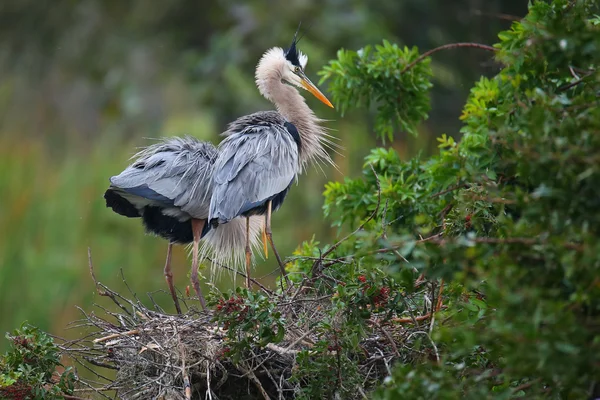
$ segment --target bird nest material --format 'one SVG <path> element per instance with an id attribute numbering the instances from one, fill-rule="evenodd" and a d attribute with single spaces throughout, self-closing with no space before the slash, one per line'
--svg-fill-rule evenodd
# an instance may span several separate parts
<path id="1" fill-rule="evenodd" d="M 304 382 L 296 377 L 299 368 L 298 357 L 317 355 L 318 350 L 313 350 L 321 338 L 316 323 L 328 316 L 333 303 L 331 296 L 317 296 L 306 286 L 287 295 L 276 295 L 271 292 L 264 292 L 264 296 L 274 305 L 271 315 L 279 315 L 285 327 L 285 336 L 276 343 L 250 344 L 245 352 L 235 360 L 227 355 L 231 344 L 226 324 L 219 322 L 218 313 L 227 305 L 222 301 L 215 311 L 198 311 L 191 307 L 183 315 L 168 315 L 154 302 L 154 309 L 149 309 L 134 295 L 129 299 L 97 282 L 98 293 L 111 299 L 118 308 L 118 313 L 96 304 L 98 311 L 87 313 L 81 309 L 84 318 L 73 323 L 73 327 L 87 329 L 88 333 L 84 338 L 60 345 L 64 352 L 82 368 L 92 371 L 94 379 L 80 379 L 75 394 L 98 398 L 111 398 L 115 395 L 123 399 L 146 399 L 150 398 L 175 399 L 284 399 L 301 397 Z M 423 315 L 412 315 L 405 319 L 400 318 L 390 321 L 374 314 L 367 320 L 368 332 L 364 335 L 352 357 L 356 361 L 359 383 L 341 398 L 362 398 L 388 376 L 393 362 L 410 362 L 410 349 L 419 333 L 427 336 L 428 326 L 433 323 L 430 312 Z M 328 356 L 335 360 L 340 349 L 335 343 L 319 353 L 319 357 Z M 344 372 L 341 367 L 334 375 L 340 379 L 333 384 L 344 385 Z M 432 292 L 422 280 L 424 296 Z M 437 357 L 437 347 L 430 341 L 432 352 Z M 437 304 L 432 297 L 428 304 Z"/>

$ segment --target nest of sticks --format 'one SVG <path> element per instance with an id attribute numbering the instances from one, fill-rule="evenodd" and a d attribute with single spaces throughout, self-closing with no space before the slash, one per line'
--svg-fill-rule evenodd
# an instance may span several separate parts
<path id="1" fill-rule="evenodd" d="M 309 350 L 319 340 L 318 334 L 307 325 L 325 317 L 332 304 L 330 296 L 311 296 L 311 291 L 306 287 L 291 296 L 279 296 L 273 299 L 285 320 L 285 337 L 281 342 L 251 349 L 236 364 L 223 355 L 227 346 L 226 331 L 214 319 L 213 311 L 200 311 L 190 306 L 183 315 L 169 315 L 153 301 L 153 309 L 149 309 L 131 292 L 131 300 L 100 283 L 96 283 L 99 294 L 113 301 L 117 313 L 97 304 L 94 312 L 88 313 L 81 309 L 84 318 L 73 323 L 72 328 L 87 330 L 87 334 L 81 339 L 60 344 L 66 356 L 73 360 L 78 370 L 86 369 L 93 379 L 80 378 L 73 398 L 83 398 L 163 399 L 293 399 L 301 392 L 301 383 L 290 379 L 297 364 L 298 352 Z M 360 342 L 359 371 L 364 381 L 355 391 L 357 399 L 367 398 L 366 394 L 388 376 L 393 362 L 410 362 L 410 348 L 419 333 L 427 335 L 428 328 L 433 322 L 431 312 L 384 324 L 374 316 L 370 320 L 372 331 Z M 423 280 L 423 294 L 434 293 Z M 431 341 L 434 358 L 438 357 L 436 345 Z"/>

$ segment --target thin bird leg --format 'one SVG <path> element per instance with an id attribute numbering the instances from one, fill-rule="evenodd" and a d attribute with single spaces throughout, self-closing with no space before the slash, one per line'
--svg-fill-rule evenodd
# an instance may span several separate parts
<path id="1" fill-rule="evenodd" d="M 288 287 L 291 283 L 288 277 L 283 263 L 274 244 L 273 237 L 272 239 L 271 222 L 272 206 L 272 202 L 270 199 L 267 204 L 267 210 L 265 227 L 265 231 L 268 239 L 270 243 L 280 268 L 282 275 L 286 280 Z"/>
<path id="2" fill-rule="evenodd" d="M 266 234 L 266 220 L 263 226 L 262 232 L 263 248 L 265 256 L 265 259 L 268 259 L 268 242 Z"/>
<path id="3" fill-rule="evenodd" d="M 206 311 L 206 303 L 201 291 L 198 277 L 199 259 L 198 253 L 199 251 L 199 242 L 201 238 L 201 234 L 206 220 L 192 219 L 193 243 L 193 257 L 191 275 L 191 281 L 195 291 L 199 299 L 202 309 Z"/>
<path id="4" fill-rule="evenodd" d="M 251 289 L 250 271 L 251 267 L 251 257 L 252 255 L 250 245 L 250 221 L 249 217 L 246 217 L 246 242 L 245 246 L 246 262 L 246 288 Z"/>
<path id="5" fill-rule="evenodd" d="M 181 314 L 181 310 L 176 292 L 173 283 L 173 275 L 171 269 L 172 244 L 173 243 L 169 242 L 167 250 L 167 255 L 164 268 L 164 275 L 170 291 L 176 309 L 178 314 Z"/>

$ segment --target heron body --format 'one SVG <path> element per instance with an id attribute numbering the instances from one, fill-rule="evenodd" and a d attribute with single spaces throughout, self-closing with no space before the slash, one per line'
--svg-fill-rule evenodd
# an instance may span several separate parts
<path id="1" fill-rule="evenodd" d="M 169 240 L 168 260 L 165 271 L 170 288 L 170 253 L 172 244 L 188 244 L 194 242 L 193 222 L 207 220 L 212 192 L 211 182 L 217 150 L 212 144 L 190 137 L 170 138 L 146 148 L 135 156 L 135 161 L 122 172 L 110 179 L 111 185 L 105 193 L 106 205 L 118 214 L 131 218 L 141 218 L 147 231 Z M 246 231 L 246 219 L 238 218 L 218 228 L 212 228 L 210 224 L 203 224 L 199 235 L 203 240 L 202 247 L 198 251 L 201 258 L 210 255 L 214 261 L 213 265 L 221 264 L 237 266 L 243 264 L 245 253 Z M 252 247 L 258 247 L 262 225 L 261 218 L 251 218 L 250 223 L 250 239 Z"/>
<path id="2" fill-rule="evenodd" d="M 214 165 L 212 186 L 213 192 L 210 203 L 208 221 L 214 228 L 241 216 L 248 218 L 255 215 L 264 215 L 266 232 L 284 277 L 286 271 L 273 243 L 271 228 L 271 213 L 280 207 L 292 184 L 307 162 L 314 159 L 331 160 L 323 145 L 330 143 L 321 122 L 307 105 L 295 86 L 306 89 L 326 104 L 333 106 L 306 76 L 304 71 L 308 58 L 296 49 L 297 40 L 295 36 L 292 44 L 287 50 L 277 47 L 268 50 L 259 61 L 255 74 L 257 87 L 262 95 L 276 106 L 277 111 L 264 111 L 242 117 L 231 123 L 224 134 L 226 138 L 220 143 Z M 249 275 L 250 252 L 247 244 L 247 275 Z"/>
<path id="3" fill-rule="evenodd" d="M 214 165 L 213 188 L 209 212 L 209 222 L 215 227 L 226 223 L 239 216 L 265 215 L 267 211 L 266 203 L 271 202 L 273 211 L 280 207 L 297 175 L 298 167 L 300 137 L 296 128 L 275 111 L 265 111 L 242 117 L 229 125 L 225 138 L 220 144 L 217 158 Z"/>

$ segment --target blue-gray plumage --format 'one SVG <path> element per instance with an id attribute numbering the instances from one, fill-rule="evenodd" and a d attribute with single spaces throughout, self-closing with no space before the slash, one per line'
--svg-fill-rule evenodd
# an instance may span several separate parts
<path id="1" fill-rule="evenodd" d="M 172 281 L 170 266 L 171 247 L 173 243 L 183 244 L 194 243 L 192 274 L 192 282 L 202 303 L 202 297 L 197 279 L 198 253 L 204 258 L 209 254 L 214 261 L 213 265 L 233 263 L 234 268 L 243 263 L 246 238 L 245 219 L 239 218 L 231 223 L 215 229 L 204 223 L 208 216 L 211 194 L 211 179 L 218 150 L 211 144 L 191 137 L 183 138 L 170 138 L 148 147 L 134 156 L 135 161 L 118 175 L 110 178 L 111 185 L 105 194 L 106 204 L 117 213 L 131 218 L 140 217 L 148 231 L 169 240 L 169 244 L 165 269 L 165 276 L 178 311 L 180 310 Z M 262 228 L 262 220 L 254 217 L 250 222 L 250 239 L 252 247 L 258 247 L 259 235 Z M 201 225 L 197 239 L 203 238 L 202 248 L 199 249 L 194 236 L 194 227 Z"/>
<path id="2" fill-rule="evenodd" d="M 333 107 L 329 101 L 305 75 L 304 71 L 308 58 L 297 50 L 297 36 L 291 45 L 287 50 L 276 47 L 267 51 L 260 60 L 256 70 L 256 84 L 261 94 L 276 106 L 277 111 L 265 111 L 242 117 L 230 124 L 218 149 L 218 155 L 214 165 L 212 185 L 213 190 L 209 212 L 209 223 L 214 227 L 229 223 L 235 218 L 242 216 L 248 218 L 255 215 L 265 215 L 265 232 L 279 264 L 283 276 L 287 277 L 283 263 L 274 246 L 271 230 L 271 213 L 280 206 L 293 183 L 309 160 L 322 160 L 333 163 L 323 146 L 331 143 L 320 122 L 294 86 L 306 89 L 324 103 Z M 246 265 L 248 278 L 251 253 L 249 243 L 246 247 Z M 247 277 L 247 287 L 251 283 Z"/>
<path id="3" fill-rule="evenodd" d="M 219 145 L 218 155 L 214 165 L 213 192 L 210 203 L 209 220 L 212 226 L 226 223 L 238 216 L 265 215 L 266 211 L 266 203 L 275 199 L 279 200 L 272 207 L 273 211 L 279 207 L 289 188 L 294 181 L 299 170 L 298 138 L 294 139 L 295 127 L 290 133 L 289 126 L 293 126 L 274 110 L 248 115 L 233 122 L 225 133 L 227 137 Z"/>
<path id="4" fill-rule="evenodd" d="M 217 155 L 217 151 L 213 144 L 189 137 L 167 139 L 159 143 L 149 146 L 134 156 L 136 160 L 118 175 L 110 178 L 111 185 L 105 194 L 108 206 L 118 213 L 118 208 L 125 202 L 133 206 L 138 212 L 138 216 L 142 218 L 148 230 L 175 243 L 186 244 L 191 242 L 191 218 L 204 219 L 208 216 L 208 207 L 211 194 L 209 188 L 213 165 Z M 182 225 L 189 228 L 189 234 L 179 238 L 171 231 L 158 228 L 167 225 L 173 226 Z M 166 223 L 160 224 L 154 223 L 158 217 L 151 215 L 150 220 L 145 216 L 147 208 L 158 208 Z M 205 228 L 203 235 L 207 233 L 210 228 Z M 122 200 L 112 199 L 116 195 Z M 182 226 L 178 230 L 183 230 Z"/>

